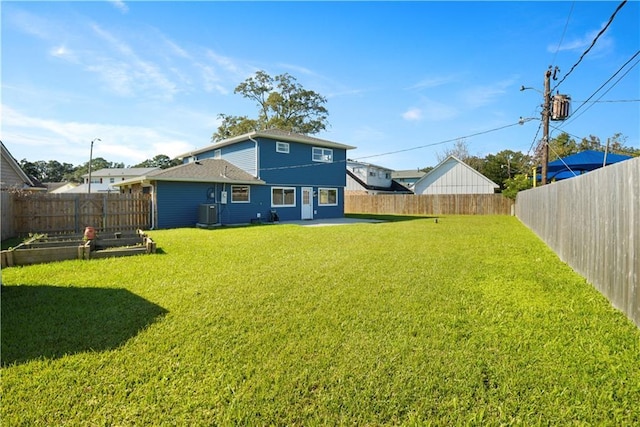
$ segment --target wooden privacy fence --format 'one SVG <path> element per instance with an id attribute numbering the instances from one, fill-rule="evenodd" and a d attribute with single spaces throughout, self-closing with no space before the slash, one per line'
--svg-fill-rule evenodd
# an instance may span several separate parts
<path id="1" fill-rule="evenodd" d="M 97 230 L 104 232 L 133 230 L 150 228 L 150 194 L 120 194 L 116 193 L 80 194 L 63 194 L 11 193 L 9 198 L 3 196 L 2 203 L 3 216 L 2 220 L 3 238 L 27 235 L 31 233 L 81 233 L 87 225 L 93 227 Z M 5 208 L 12 210 L 12 217 L 7 219 L 6 227 L 13 230 L 13 235 L 4 237 L 5 219 L 4 214 Z M 6 201 L 9 206 L 4 206 Z"/>
<path id="2" fill-rule="evenodd" d="M 519 193 L 517 197 L 516 216 L 543 240 L 560 258 L 591 283 L 610 300 L 613 306 L 621 310 L 640 327 L 640 158 L 635 158 L 590 172 L 584 175 Z"/>
<path id="3" fill-rule="evenodd" d="M 345 194 L 345 213 L 360 213 L 402 215 L 511 215 L 514 201 L 499 194 L 463 194 L 441 195 L 375 195 Z"/>

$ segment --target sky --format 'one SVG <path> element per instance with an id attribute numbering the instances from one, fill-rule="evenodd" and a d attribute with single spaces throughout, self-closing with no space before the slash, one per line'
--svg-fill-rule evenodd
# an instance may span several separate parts
<path id="1" fill-rule="evenodd" d="M 272 76 L 288 73 L 303 87 L 327 98 L 328 129 L 314 136 L 357 147 L 347 153 L 350 158 L 398 170 L 435 166 L 457 142 L 464 142 L 470 154 L 482 157 L 508 149 L 532 155 L 541 137 L 541 113 L 545 73 L 550 66 L 559 67 L 550 88 L 572 98 L 572 115 L 563 122 L 551 121 L 550 138 L 565 132 L 577 140 L 594 135 L 604 142 L 620 132 L 626 145 L 640 149 L 640 16 L 638 0 L 625 3 L 601 35 L 621 1 L 529 2 L 420 1 L 404 2 L 296 2 L 140 1 L 40 2 L 3 0 L 0 4 L 1 23 L 1 140 L 18 161 L 55 160 L 77 166 L 88 162 L 93 139 L 93 156 L 131 166 L 160 154 L 172 157 L 212 144 L 211 137 L 219 125 L 219 114 L 257 116 L 257 105 L 234 92 L 235 87 L 260 69 Z"/>

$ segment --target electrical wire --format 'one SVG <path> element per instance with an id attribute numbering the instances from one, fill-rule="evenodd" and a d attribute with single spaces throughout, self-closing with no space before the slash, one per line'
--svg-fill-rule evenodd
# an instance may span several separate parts
<path id="1" fill-rule="evenodd" d="M 399 153 L 406 152 L 453 142 L 460 140 L 494 132 L 522 124 L 535 119 L 528 118 L 519 120 L 518 122 L 495 128 L 471 134 L 450 139 L 403 149 L 355 158 L 353 161 L 360 161 L 363 159 L 367 159 L 375 157 L 380 157 Z M 268 168 L 260 168 L 260 172 L 266 171 L 290 169 L 296 169 L 310 167 L 317 167 L 329 164 L 341 163 L 345 163 L 352 158 L 345 160 L 340 160 L 329 163 L 321 162 L 315 162 L 306 164 Z"/>
<path id="2" fill-rule="evenodd" d="M 559 51 L 565 36 L 568 27 L 575 3 L 575 1 L 573 1 L 571 5 L 571 8 L 567 17 L 567 20 L 557 47 L 554 53 L 553 58 L 550 64 L 554 64 L 558 53 Z"/>
<path id="3" fill-rule="evenodd" d="M 597 41 L 606 31 L 610 25 L 613 21 L 616 15 L 627 2 L 627 0 L 623 0 L 618 6 L 609 19 L 609 20 L 596 36 L 593 40 L 590 45 L 583 53 L 575 64 L 571 68 L 567 74 L 554 86 L 551 92 L 555 91 L 564 81 L 568 77 L 587 54 L 595 45 Z"/>
<path id="4" fill-rule="evenodd" d="M 579 107 L 575 109 L 571 115 L 571 119 L 567 122 L 564 122 L 561 127 L 572 122 L 594 105 L 596 103 L 592 103 L 584 110 L 580 114 L 576 115 L 577 112 L 583 107 L 601 90 L 632 61 L 640 54 L 640 49 L 626 62 L 608 79 L 591 95 L 586 99 L 588 100 L 582 102 Z M 622 76 L 603 93 L 600 97 L 601 98 L 620 82 L 640 61 L 640 60 L 635 62 L 632 66 L 628 68 Z"/>

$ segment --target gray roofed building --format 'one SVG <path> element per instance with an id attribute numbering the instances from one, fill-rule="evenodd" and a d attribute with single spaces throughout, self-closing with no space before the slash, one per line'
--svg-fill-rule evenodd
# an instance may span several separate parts
<path id="1" fill-rule="evenodd" d="M 165 169 L 154 170 L 149 173 L 114 184 L 116 186 L 123 186 L 154 181 L 198 182 L 234 183 L 263 184 L 265 183 L 227 161 L 220 159 L 205 159 L 203 160 L 191 162 Z"/>

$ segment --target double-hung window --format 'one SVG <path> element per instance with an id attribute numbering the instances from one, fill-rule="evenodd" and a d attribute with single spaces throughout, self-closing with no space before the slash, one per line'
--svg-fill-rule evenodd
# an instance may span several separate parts
<path id="1" fill-rule="evenodd" d="M 337 206 L 337 188 L 319 188 L 318 191 L 319 196 L 318 199 L 318 204 L 321 206 Z"/>
<path id="2" fill-rule="evenodd" d="M 231 185 L 231 203 L 250 203 L 250 187 L 247 185 Z"/>
<path id="3" fill-rule="evenodd" d="M 292 207 L 296 206 L 295 199 L 295 187 L 272 187 L 271 203 L 272 207 Z"/>
<path id="4" fill-rule="evenodd" d="M 312 152 L 312 160 L 316 162 L 324 162 L 331 163 L 333 160 L 333 150 L 325 148 L 317 147 L 313 147 Z"/>

